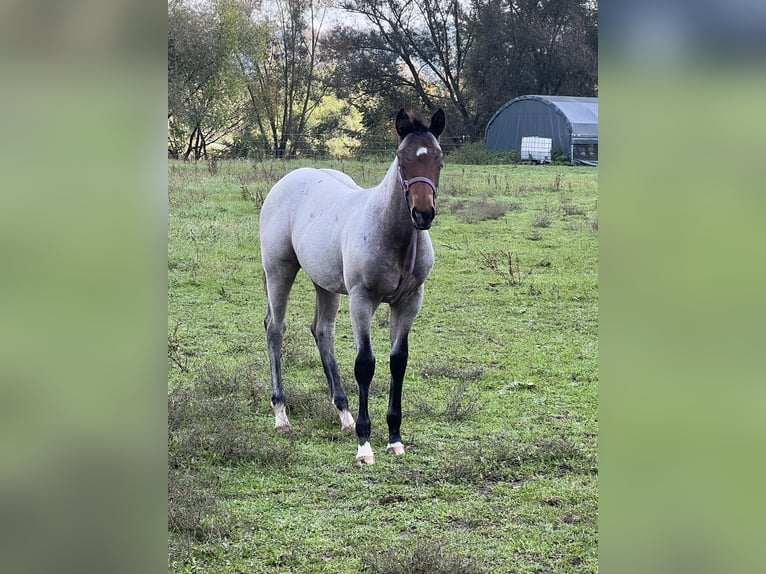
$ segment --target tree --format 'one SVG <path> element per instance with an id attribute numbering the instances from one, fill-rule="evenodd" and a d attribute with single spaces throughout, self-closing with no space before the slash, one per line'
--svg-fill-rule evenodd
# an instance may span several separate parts
<path id="1" fill-rule="evenodd" d="M 591 0 L 473 0 L 475 42 L 469 57 L 467 79 L 473 99 L 476 103 L 478 120 L 483 126 L 500 106 L 514 97 L 527 94 L 596 96 L 597 74 L 597 7 Z"/>
<path id="2" fill-rule="evenodd" d="M 595 95 L 597 80 L 597 4 L 592 0 L 472 0 L 469 4 L 461 0 L 345 0 L 343 7 L 351 13 L 363 17 L 369 27 L 342 27 L 333 33 L 331 42 L 338 86 L 350 87 L 367 97 L 362 102 L 365 123 L 376 115 L 375 105 L 396 109 L 410 101 L 431 109 L 440 104 L 447 109 L 451 118 L 448 128 L 452 134 L 480 136 L 487 121 L 499 106 L 518 95 L 537 94 Z"/>
<path id="3" fill-rule="evenodd" d="M 345 10 L 363 17 L 370 26 L 366 29 L 342 27 L 333 35 L 333 46 L 339 75 L 367 96 L 383 93 L 388 100 L 415 95 L 419 104 L 430 110 L 443 106 L 451 110 L 451 128 L 459 133 L 471 133 L 475 131 L 475 123 L 470 99 L 464 80 L 466 58 L 472 43 L 471 19 L 464 14 L 461 0 L 346 0 L 342 5 Z"/>
<path id="4" fill-rule="evenodd" d="M 207 5 L 188 6 L 181 0 L 171 0 L 168 5 L 168 97 L 169 153 L 177 157 L 181 155 L 187 160 L 193 152 L 195 159 L 207 156 L 207 146 L 230 133 L 241 123 L 242 117 L 241 87 L 237 86 L 236 76 L 232 72 L 232 44 L 228 40 L 214 11 Z"/>
<path id="5" fill-rule="evenodd" d="M 309 120 L 328 88 L 324 81 L 319 60 L 319 48 L 325 12 L 325 8 L 316 0 L 273 0 L 261 14 L 240 8 L 239 14 L 229 10 L 229 17 L 235 20 L 238 33 L 236 60 L 247 91 L 252 129 L 269 142 L 276 157 L 285 158 L 294 155 L 300 144 Z M 237 1 L 223 0 L 230 8 Z"/>

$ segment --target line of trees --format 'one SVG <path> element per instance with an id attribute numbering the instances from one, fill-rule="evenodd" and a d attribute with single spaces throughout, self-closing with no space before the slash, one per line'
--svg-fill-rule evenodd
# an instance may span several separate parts
<path id="1" fill-rule="evenodd" d="M 389 135 L 391 116 L 402 106 L 429 111 L 442 106 L 450 118 L 445 136 L 453 141 L 479 139 L 490 116 L 504 103 L 521 94 L 597 95 L 597 3 L 592 0 L 341 0 L 340 4 L 327 0 L 168 0 L 168 123 L 169 155 L 188 159 L 206 157 L 212 144 L 223 144 L 231 156 L 247 156 L 264 149 L 277 158 L 292 157 L 307 149 L 343 154 L 363 151 Z"/>

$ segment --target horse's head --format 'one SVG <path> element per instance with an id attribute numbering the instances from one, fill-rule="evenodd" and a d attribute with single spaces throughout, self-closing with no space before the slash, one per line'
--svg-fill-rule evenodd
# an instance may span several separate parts
<path id="1" fill-rule="evenodd" d="M 408 209 L 415 228 L 423 230 L 429 229 L 435 216 L 435 205 L 440 173 L 443 163 L 443 154 L 437 139 L 445 127 L 445 113 L 440 107 L 433 116 L 428 127 L 417 117 L 408 113 L 402 108 L 397 114 L 395 125 L 401 142 L 397 151 L 399 175 Z"/>

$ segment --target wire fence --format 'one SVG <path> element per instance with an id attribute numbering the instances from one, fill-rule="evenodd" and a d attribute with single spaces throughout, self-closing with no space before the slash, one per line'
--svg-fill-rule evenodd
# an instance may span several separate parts
<path id="1" fill-rule="evenodd" d="M 178 147 L 169 146 L 168 153 L 169 157 L 179 159 L 199 159 L 203 157 L 232 158 L 244 158 L 260 160 L 279 159 L 327 159 L 389 157 L 396 151 L 399 143 L 392 138 L 369 138 L 357 139 L 341 136 L 329 138 L 307 134 L 287 135 L 287 144 L 283 150 L 262 140 L 218 142 L 206 146 L 205 150 L 192 148 L 187 155 L 187 147 L 178 152 Z M 482 141 L 480 137 L 458 136 L 456 137 L 440 137 L 439 141 L 444 152 L 449 153 L 467 144 Z"/>

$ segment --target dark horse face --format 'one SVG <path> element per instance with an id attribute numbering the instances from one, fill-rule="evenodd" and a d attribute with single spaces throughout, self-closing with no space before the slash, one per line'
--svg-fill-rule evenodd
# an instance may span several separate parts
<path id="1" fill-rule="evenodd" d="M 402 108 L 397 115 L 395 124 L 400 140 L 397 156 L 401 181 L 410 216 L 416 229 L 424 230 L 430 228 L 435 216 L 435 203 L 441 169 L 443 165 L 443 155 L 438 139 L 444 128 L 446 116 L 440 107 L 433 116 L 428 127 L 420 119 L 408 113 Z"/>

